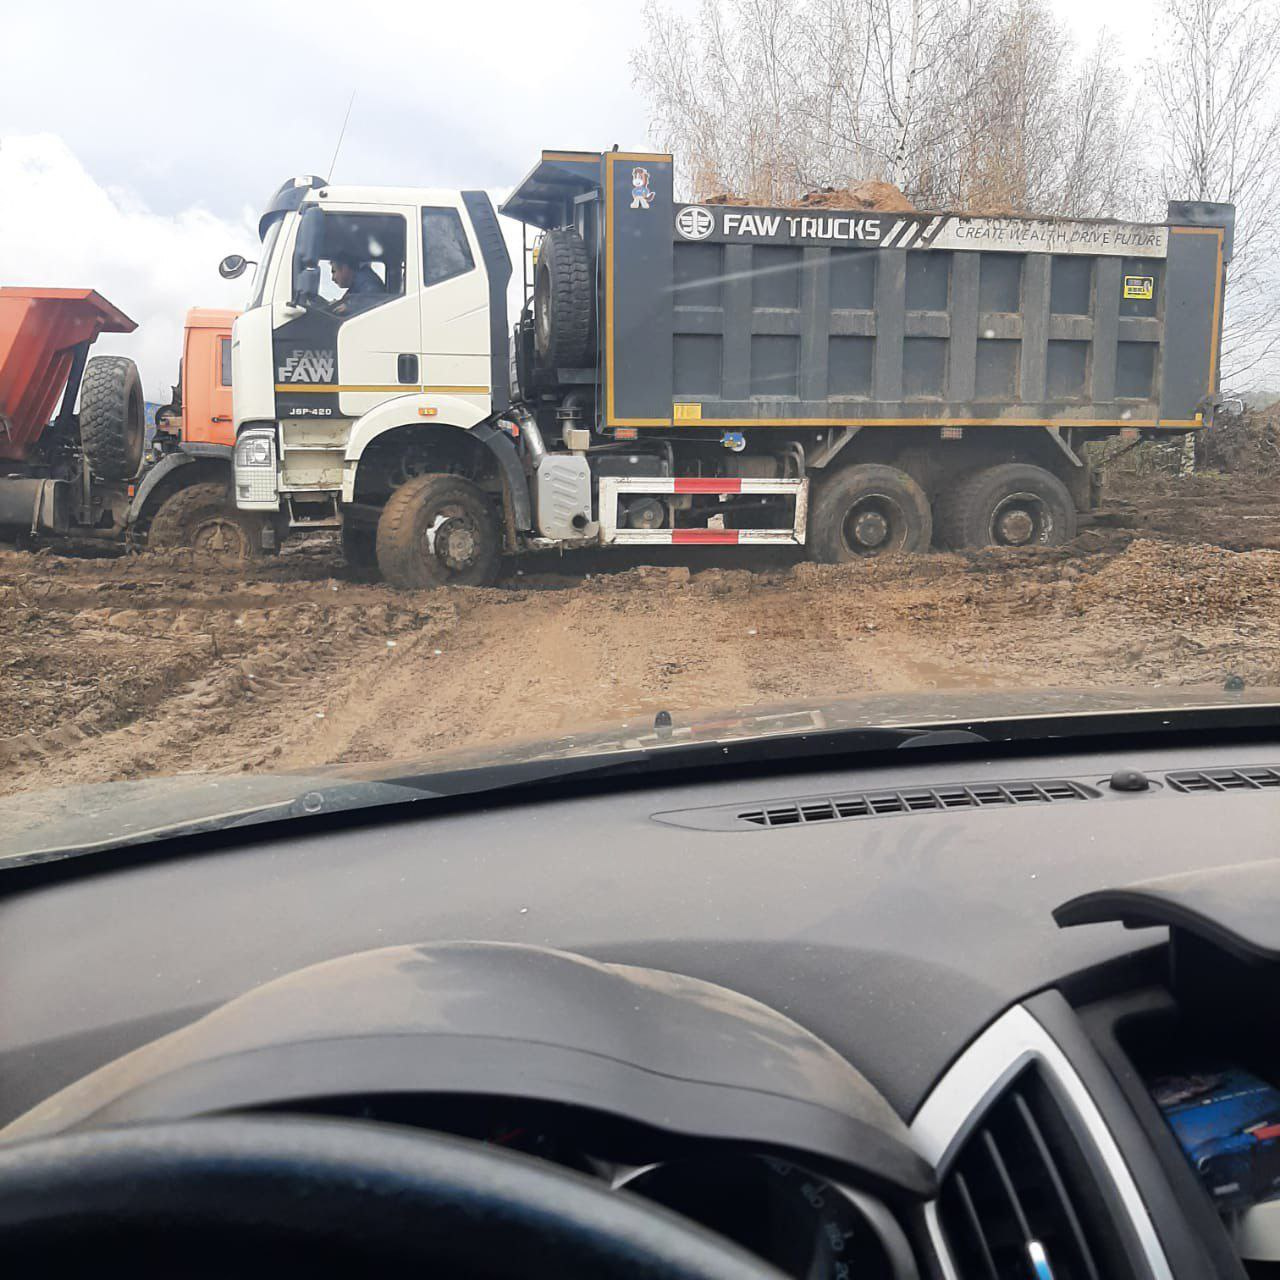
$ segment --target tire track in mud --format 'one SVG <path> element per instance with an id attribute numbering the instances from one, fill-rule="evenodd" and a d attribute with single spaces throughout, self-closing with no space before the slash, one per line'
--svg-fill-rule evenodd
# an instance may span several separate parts
<path id="1" fill-rule="evenodd" d="M 38 616 L 5 610 L 4 562 L 0 562 L 0 625 L 6 658 L 0 673 L 0 702 L 17 702 L 26 731 L 0 738 L 0 785 L 6 790 L 185 771 L 267 767 L 296 740 L 311 733 L 308 717 L 330 683 L 350 684 L 352 670 L 371 669 L 397 638 L 451 625 L 458 607 L 450 599 L 399 596 L 391 591 L 332 581 L 230 583 L 213 573 L 208 580 L 108 581 L 94 585 L 51 578 Z M 89 684 L 97 696 L 89 701 L 68 697 L 67 656 L 101 661 Z M 12 696 L 30 685 L 64 713 L 53 721 L 21 707 L 34 699 Z M 61 656 L 61 673 L 42 670 L 39 649 Z"/>
<path id="2" fill-rule="evenodd" d="M 747 569 L 642 567 L 585 578 L 553 573 L 491 589 L 404 593 L 352 579 L 333 556 L 282 557 L 255 578 L 142 556 L 102 564 L 0 552 L 0 792 L 179 772 L 295 769 L 324 764 L 424 758 L 446 750 L 566 736 L 667 710 L 677 715 L 870 692 L 952 689 L 1202 685 L 1220 690 L 1226 674 L 1239 674 L 1249 686 L 1280 685 L 1280 551 L 1231 552 L 1215 546 L 1130 539 L 1119 545 L 930 556 L 847 565 Z"/>

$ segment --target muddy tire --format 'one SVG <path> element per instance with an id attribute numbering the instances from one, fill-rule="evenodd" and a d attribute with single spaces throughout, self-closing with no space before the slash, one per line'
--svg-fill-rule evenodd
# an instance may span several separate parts
<path id="1" fill-rule="evenodd" d="M 547 233 L 541 241 L 534 283 L 534 351 L 537 365 L 545 370 L 581 366 L 591 362 L 591 333 L 594 308 L 594 285 L 589 257 L 584 241 L 573 228 L 560 228 Z"/>
<path id="2" fill-rule="evenodd" d="M 417 589 L 450 585 L 479 586 L 491 584 L 498 574 L 502 545 L 501 527 L 489 496 L 470 481 L 448 474 L 420 474 L 393 492 L 382 512 L 376 531 L 376 559 L 385 581 L 398 588 Z"/>
<path id="3" fill-rule="evenodd" d="M 808 546 L 813 559 L 826 563 L 842 563 L 895 552 L 918 552 L 928 550 L 932 534 L 932 517 L 929 501 L 919 484 L 903 471 L 887 465 L 863 464 L 842 469 L 821 482 L 809 512 Z"/>
<path id="4" fill-rule="evenodd" d="M 145 445 L 146 423 L 143 391 L 136 364 L 126 357 L 98 356 L 87 360 L 81 385 L 79 423 L 81 444 L 92 471 L 103 480 L 130 480 L 139 470 Z"/>
<path id="5" fill-rule="evenodd" d="M 377 537 L 376 528 L 344 520 L 341 531 L 341 545 L 343 557 L 350 568 L 364 571 L 376 570 L 378 566 L 376 544 Z"/>
<path id="6" fill-rule="evenodd" d="M 938 496 L 935 507 L 940 545 L 957 550 L 993 546 L 1014 547 L 1059 546 L 1075 538 L 1077 531 L 1076 508 L 1064 484 L 1046 469 L 1027 463 L 1005 463 L 968 474 Z"/>
<path id="7" fill-rule="evenodd" d="M 146 545 L 152 549 L 188 549 L 204 557 L 228 564 L 242 564 L 262 556 L 262 518 L 238 510 L 226 486 L 220 483 L 201 483 L 179 490 L 163 503 L 152 519 Z"/>

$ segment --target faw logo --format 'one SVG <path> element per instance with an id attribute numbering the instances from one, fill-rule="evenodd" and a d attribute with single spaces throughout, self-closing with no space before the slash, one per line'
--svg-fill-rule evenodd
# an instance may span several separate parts
<path id="1" fill-rule="evenodd" d="M 689 206 L 680 210 L 676 217 L 676 229 L 683 239 L 696 241 L 706 239 L 715 230 L 715 219 L 710 210 L 699 206 Z"/>
<path id="2" fill-rule="evenodd" d="M 336 357 L 332 351 L 318 350 L 295 350 L 278 369 L 279 381 L 283 383 L 323 383 L 335 381 L 336 365 Z"/>

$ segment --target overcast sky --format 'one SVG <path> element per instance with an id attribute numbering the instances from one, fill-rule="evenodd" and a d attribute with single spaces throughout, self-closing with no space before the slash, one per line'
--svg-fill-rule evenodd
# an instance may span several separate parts
<path id="1" fill-rule="evenodd" d="M 128 351 L 139 360 L 149 399 L 167 399 L 164 383 L 175 378 L 182 316 L 189 305 L 239 306 L 246 282 L 223 283 L 214 270 L 224 252 L 252 250 L 257 212 L 282 179 L 297 173 L 327 173 L 351 92 L 357 93 L 334 175 L 336 182 L 500 189 L 519 180 L 543 148 L 644 148 L 648 124 L 643 93 L 633 85 L 628 55 L 644 37 L 640 4 L 530 4 L 525 0 L 384 0 L 361 4 L 346 0 L 222 0 L 208 6 L 126 0 L 47 0 L 6 7 L 0 44 L 0 284 L 96 286 L 140 323 L 140 333 L 99 348 Z M 1135 71 L 1148 50 L 1155 0 L 1052 0 L 1082 44 L 1091 43 L 1103 22 L 1134 52 Z M 672 8 L 693 13 L 697 0 L 668 0 Z"/>

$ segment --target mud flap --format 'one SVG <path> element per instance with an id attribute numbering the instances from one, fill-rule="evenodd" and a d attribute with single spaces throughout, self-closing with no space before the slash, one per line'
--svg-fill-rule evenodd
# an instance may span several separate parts
<path id="1" fill-rule="evenodd" d="M 498 463 L 503 482 L 504 495 L 510 503 L 515 528 L 522 533 L 532 531 L 532 508 L 529 485 L 513 442 L 505 433 L 490 423 L 481 423 L 472 429 L 471 434 L 485 444 L 493 453 Z"/>

